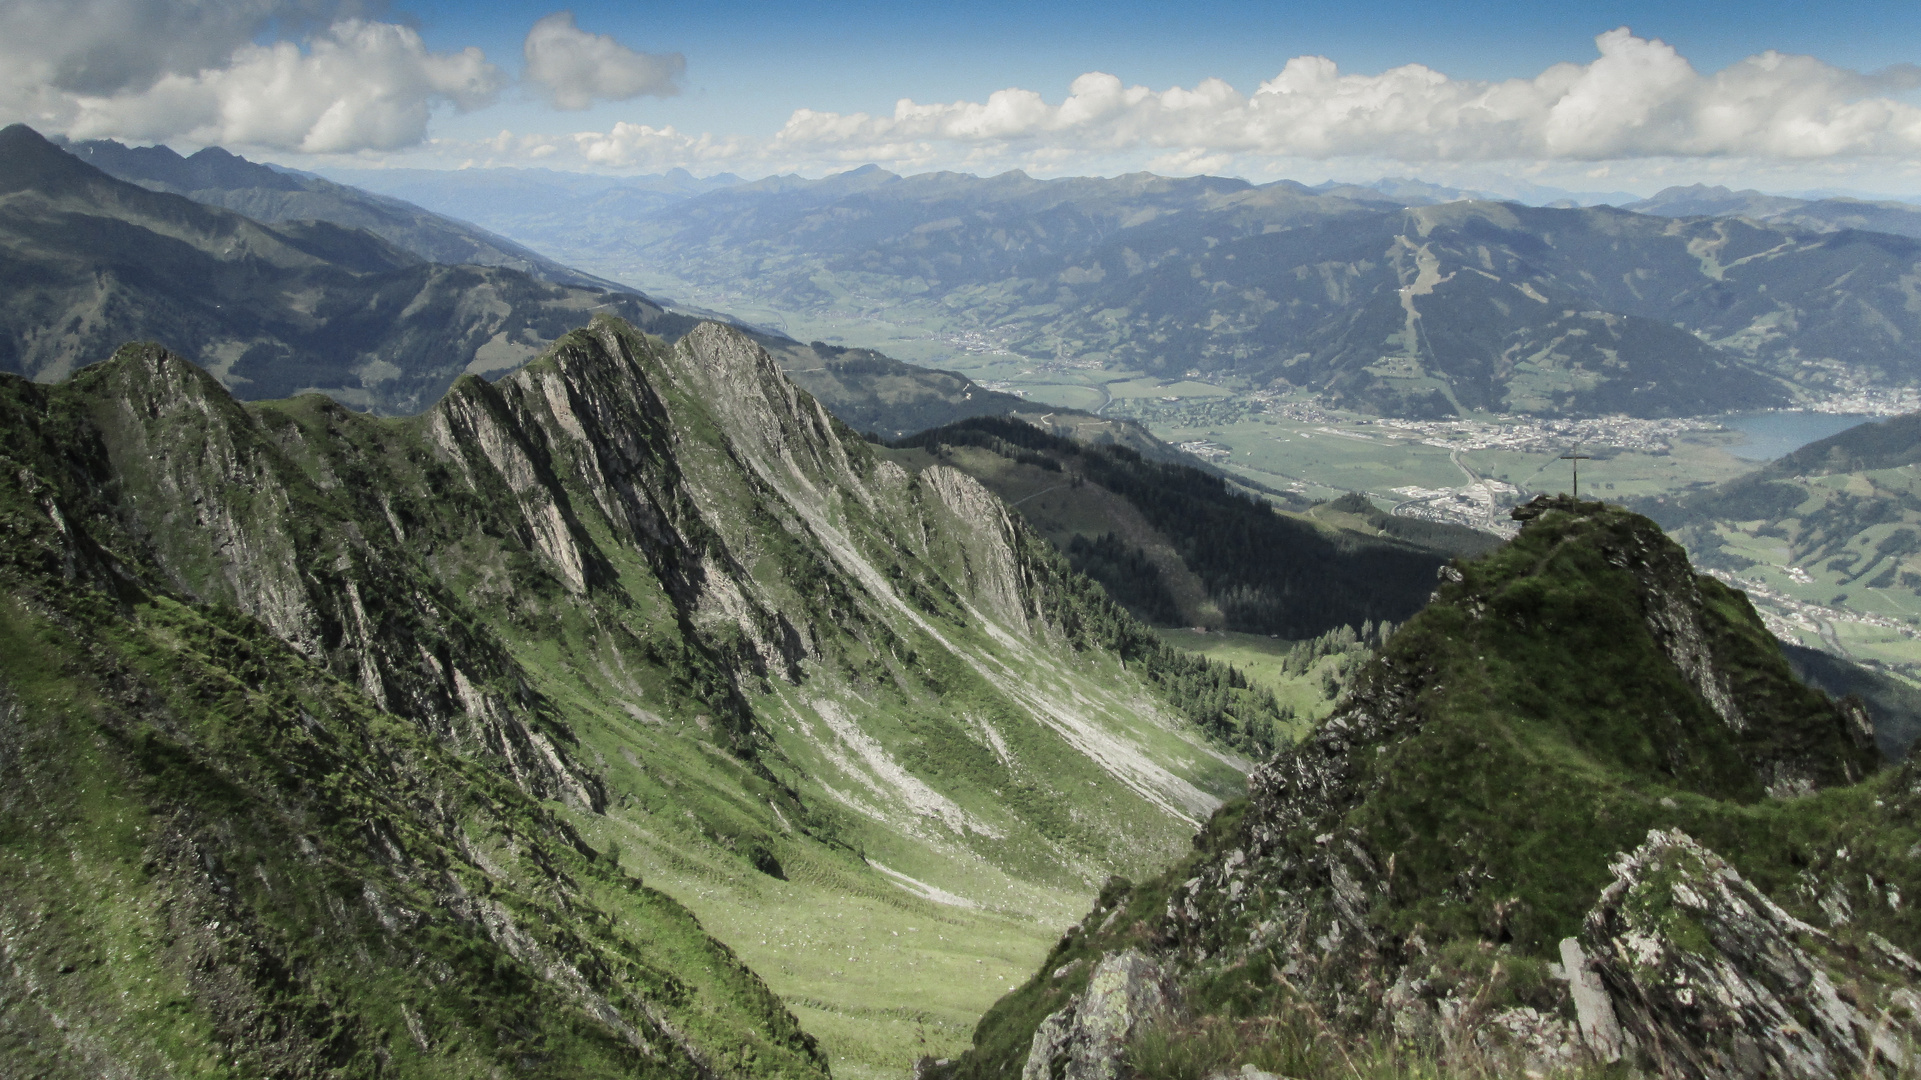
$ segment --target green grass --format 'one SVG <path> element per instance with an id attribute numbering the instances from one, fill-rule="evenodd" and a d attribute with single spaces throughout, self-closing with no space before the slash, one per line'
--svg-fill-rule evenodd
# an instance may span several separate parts
<path id="1" fill-rule="evenodd" d="M 1552 512 L 1495 555 L 1457 565 L 1463 580 L 1441 585 L 1439 601 L 1397 631 L 1353 689 L 1352 746 L 1321 740 L 1284 752 L 1277 776 L 1313 776 L 1315 784 L 1278 783 L 1214 816 L 1188 859 L 1133 889 L 1111 888 L 1018 993 L 991 1010 L 953 1076 L 987 1078 L 1018 1066 L 1035 1025 L 1080 988 L 1087 961 L 1128 945 L 1180 950 L 1182 1015 L 1170 1029 L 1146 1032 L 1137 1053 L 1153 1075 L 1182 1076 L 1237 1064 L 1272 1033 L 1301 1076 L 1502 1075 L 1501 1068 L 1369 1046 L 1366 1008 L 1402 965 L 1433 992 L 1500 1008 L 1563 1009 L 1566 995 L 1547 978 L 1558 941 L 1574 934 L 1610 876 L 1609 861 L 1656 829 L 1678 828 L 1726 858 L 1753 884 L 1799 917 L 1827 925 L 1809 880 L 1844 897 L 1854 913 L 1846 935 L 1875 931 L 1907 949 L 1921 937 L 1912 909 L 1887 898 L 1921 886 L 1908 851 L 1916 839 L 1912 767 L 1873 774 L 1875 753 L 1853 743 L 1831 702 L 1794 682 L 1784 660 L 1740 594 L 1695 575 L 1647 520 L 1586 503 L 1581 514 Z M 1699 589 L 1698 621 L 1715 666 L 1743 714 L 1739 730 L 1720 719 L 1667 658 L 1647 627 L 1646 606 Z M 1325 851 L 1339 837 L 1360 875 L 1371 939 L 1325 937 L 1336 923 Z M 1775 762 L 1792 762 L 1821 790 L 1801 798 L 1771 798 L 1764 788 Z M 1226 870 L 1250 860 L 1239 890 L 1225 888 Z M 1171 902 L 1198 917 L 1168 915 Z"/>
<path id="2" fill-rule="evenodd" d="M 1257 635 L 1220 631 L 1197 632 L 1187 628 L 1160 628 L 1156 632 L 1170 644 L 1232 666 L 1246 673 L 1250 680 L 1271 690 L 1282 707 L 1303 723 L 1294 731 L 1297 736 L 1333 711 L 1339 697 L 1366 658 L 1365 650 L 1349 654 L 1337 652 L 1315 658 L 1305 671 L 1290 669 L 1289 656 L 1304 643 Z"/>

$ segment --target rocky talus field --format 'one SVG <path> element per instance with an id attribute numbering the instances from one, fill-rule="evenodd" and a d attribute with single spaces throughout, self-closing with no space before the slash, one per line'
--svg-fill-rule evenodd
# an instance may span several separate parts
<path id="1" fill-rule="evenodd" d="M 1707 1078 L 1908 1075 L 1921 1025 L 1914 897 L 1921 780 L 1912 763 L 1884 764 L 1859 701 L 1835 701 L 1798 683 L 1744 596 L 1698 574 L 1653 522 L 1619 509 L 1557 496 L 1522 506 L 1520 536 L 1493 555 L 1448 566 L 1432 603 L 1396 633 L 1331 718 L 1253 773 L 1249 797 L 1217 811 L 1183 864 L 1137 884 L 1115 879 L 1024 985 L 986 1015 L 968 1054 L 927 1068 L 940 1077 L 1289 1076 L 1631 1074 Z"/>
<path id="2" fill-rule="evenodd" d="M 428 412 L 396 420 L 355 413 L 320 395 L 241 404 L 201 369 L 156 345 L 133 345 L 55 385 L 0 375 L 0 637 L 0 1072 L 39 1076 L 901 1075 L 918 1054 L 959 1052 L 968 1027 L 1110 874 L 1149 876 L 1174 859 L 1252 764 L 1229 746 L 1269 747 L 1280 724 L 1272 697 L 1229 669 L 1170 649 L 1080 576 L 982 486 L 951 468 L 903 469 L 838 423 L 740 332 L 707 324 L 670 345 L 604 317 L 497 384 L 465 376 Z"/>

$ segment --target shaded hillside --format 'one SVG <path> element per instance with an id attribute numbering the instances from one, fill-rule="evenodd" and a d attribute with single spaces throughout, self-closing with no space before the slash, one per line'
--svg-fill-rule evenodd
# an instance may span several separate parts
<path id="1" fill-rule="evenodd" d="M 1783 652 L 1798 679 L 1837 698 L 1853 695 L 1864 704 L 1873 720 L 1877 746 L 1890 761 L 1900 761 L 1921 737 L 1921 692 L 1910 683 L 1820 650 L 1784 643 Z"/>
<path id="2" fill-rule="evenodd" d="M 244 397 L 270 399 L 317 388 L 356 406 L 384 412 L 417 412 L 432 404 L 463 372 L 500 373 L 523 363 L 595 311 L 606 311 L 656 331 L 684 332 L 695 320 L 668 314 L 639 295 L 553 286 L 511 269 L 430 264 L 367 233 L 316 221 L 268 227 L 240 215 L 114 179 L 71 156 L 20 124 L 0 132 L 0 306 L 0 368 L 43 380 L 58 379 L 133 339 L 158 340 L 201 363 Z"/>
<path id="3" fill-rule="evenodd" d="M 0 376 L 0 492 L 10 517 L 0 564 L 9 581 L 4 669 L 8 749 L 0 917 L 23 988 L 0 1071 L 76 1075 L 231 1067 L 243 1075 L 469 1075 L 494 1069 L 558 1075 L 806 1075 L 824 1071 L 824 1055 L 895 1069 L 914 1044 L 874 999 L 905 976 L 936 971 L 912 1021 L 937 1046 L 990 1000 L 1009 962 L 1045 948 L 1018 929 L 1086 898 L 1103 876 L 1164 866 L 1247 767 L 1228 746 L 1271 746 L 1282 717 L 1234 671 L 1169 649 L 1074 572 L 979 485 L 950 468 L 900 469 L 836 422 L 739 332 L 709 323 L 670 346 L 604 317 L 497 384 L 463 377 L 431 411 L 399 420 L 354 413 L 319 395 L 243 405 L 183 358 L 136 345 L 56 386 Z M 788 1012 L 825 1034 L 818 1053 Z M 869 944 L 871 926 L 905 940 Z"/>
<path id="4" fill-rule="evenodd" d="M 1296 1076 L 1352 1075 L 1358 1066 L 1428 1060 L 1510 1076 L 1623 1060 L 1643 1070 L 1693 1077 L 1855 1075 L 1873 1059 L 1910 1068 L 1921 921 L 1900 897 L 1921 886 L 1914 864 L 1916 780 L 1912 766 L 1880 770 L 1860 708 L 1802 686 L 1742 595 L 1696 573 L 1650 520 L 1598 504 L 1545 496 L 1515 511 L 1527 523 L 1517 539 L 1487 558 L 1452 565 L 1434 603 L 1397 631 L 1320 732 L 1268 761 L 1250 778 L 1249 799 L 1215 815 L 1188 862 L 1138 886 L 1112 881 L 1086 919 L 1069 931 L 1032 979 L 984 1018 L 972 1051 L 938 1076 L 1050 1075 L 1181 1060 L 1198 1076 L 1247 1064 Z"/>
<path id="5" fill-rule="evenodd" d="M 549 283 L 599 290 L 634 291 L 616 283 L 571 269 L 514 242 L 463 221 L 445 217 L 399 199 L 379 195 L 310 175 L 280 170 L 246 160 L 219 147 L 206 147 L 185 158 L 166 146 L 130 147 L 108 139 L 62 144 L 68 152 L 112 176 L 157 191 L 186 196 L 194 201 L 231 210 L 266 224 L 319 220 L 347 228 L 364 229 L 427 262 L 507 267 Z"/>
<path id="6" fill-rule="evenodd" d="M 1010 501 L 1081 570 L 1100 581 L 1115 598 L 1145 618 L 1165 624 L 1205 625 L 1296 639 L 1313 637 L 1337 627 L 1406 620 L 1425 603 L 1443 556 L 1421 546 L 1318 526 L 1241 492 L 1220 475 L 1186 465 L 1148 460 L 1125 446 L 1074 443 L 1014 419 L 981 418 L 920 433 L 894 445 L 926 451 L 968 472 Z"/>
<path id="7" fill-rule="evenodd" d="M 960 374 L 912 365 L 872 350 L 836 347 L 817 341 L 806 345 L 762 333 L 756 339 L 774 354 L 786 374 L 856 430 L 893 438 L 975 416 L 997 416 L 1030 406 L 1015 395 L 985 389 Z"/>

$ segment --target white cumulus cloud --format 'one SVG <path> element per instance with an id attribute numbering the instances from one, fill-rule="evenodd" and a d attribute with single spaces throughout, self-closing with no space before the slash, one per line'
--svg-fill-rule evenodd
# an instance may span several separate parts
<path id="1" fill-rule="evenodd" d="M 1597 36 L 1598 57 L 1587 64 L 1559 63 L 1531 78 L 1494 82 L 1455 79 L 1417 63 L 1373 75 L 1343 73 L 1327 57 L 1299 56 L 1249 95 L 1218 79 L 1156 92 L 1095 71 L 1078 77 L 1058 105 L 1027 89 L 998 90 L 984 101 L 924 104 L 902 98 L 891 115 L 796 110 L 771 143 L 773 153 L 838 158 L 913 159 L 967 147 L 1041 148 L 1096 153 L 1132 150 L 1159 151 L 1158 162 L 1216 165 L 1240 157 L 1379 158 L 1407 161 L 1568 160 L 1737 156 L 1785 159 L 1914 154 L 1921 149 L 1921 109 L 1888 96 L 1921 84 L 1921 70 L 1907 67 L 1867 77 L 1808 57 L 1766 52 L 1705 76 L 1668 45 L 1619 29 Z"/>
<path id="2" fill-rule="evenodd" d="M 425 139 L 432 106 L 442 102 L 467 110 L 491 102 L 504 82 L 503 74 L 474 47 L 451 53 L 430 53 L 415 30 L 401 25 L 351 19 L 336 23 L 308 41 L 306 50 L 291 42 L 240 46 L 223 65 L 187 74 L 166 74 L 144 91 L 106 96 L 76 95 L 67 133 L 76 138 L 115 137 L 156 141 L 176 138 L 198 143 L 233 143 L 317 154 L 410 147 Z"/>
<path id="3" fill-rule="evenodd" d="M 572 12 L 560 11 L 540 19 L 532 28 L 524 43 L 525 66 L 524 79 L 542 93 L 557 109 L 580 110 L 590 107 L 595 100 L 622 101 L 645 95 L 670 96 L 679 93 L 678 81 L 685 72 L 685 58 L 679 53 L 651 54 L 634 51 L 606 35 L 594 34 L 578 29 Z"/>

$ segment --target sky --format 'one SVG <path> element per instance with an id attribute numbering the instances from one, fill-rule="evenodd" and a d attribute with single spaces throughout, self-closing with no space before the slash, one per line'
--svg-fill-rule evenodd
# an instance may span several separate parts
<path id="1" fill-rule="evenodd" d="M 1206 173 L 1311 182 L 1401 176 L 1498 191 L 1533 184 L 1579 191 L 1648 193 L 1671 184 L 1701 182 L 1768 189 L 1921 195 L 1921 3 L 1903 3 L 1495 2 L 1063 2 L 615 4 L 562 7 L 503 0 L 0 0 L 0 122 L 24 121 L 49 134 L 195 147 L 219 144 L 251 158 L 307 168 L 527 166 L 584 171 L 825 175 L 872 162 L 903 174 L 945 168 L 986 175 L 1018 168 L 1037 176 Z"/>

